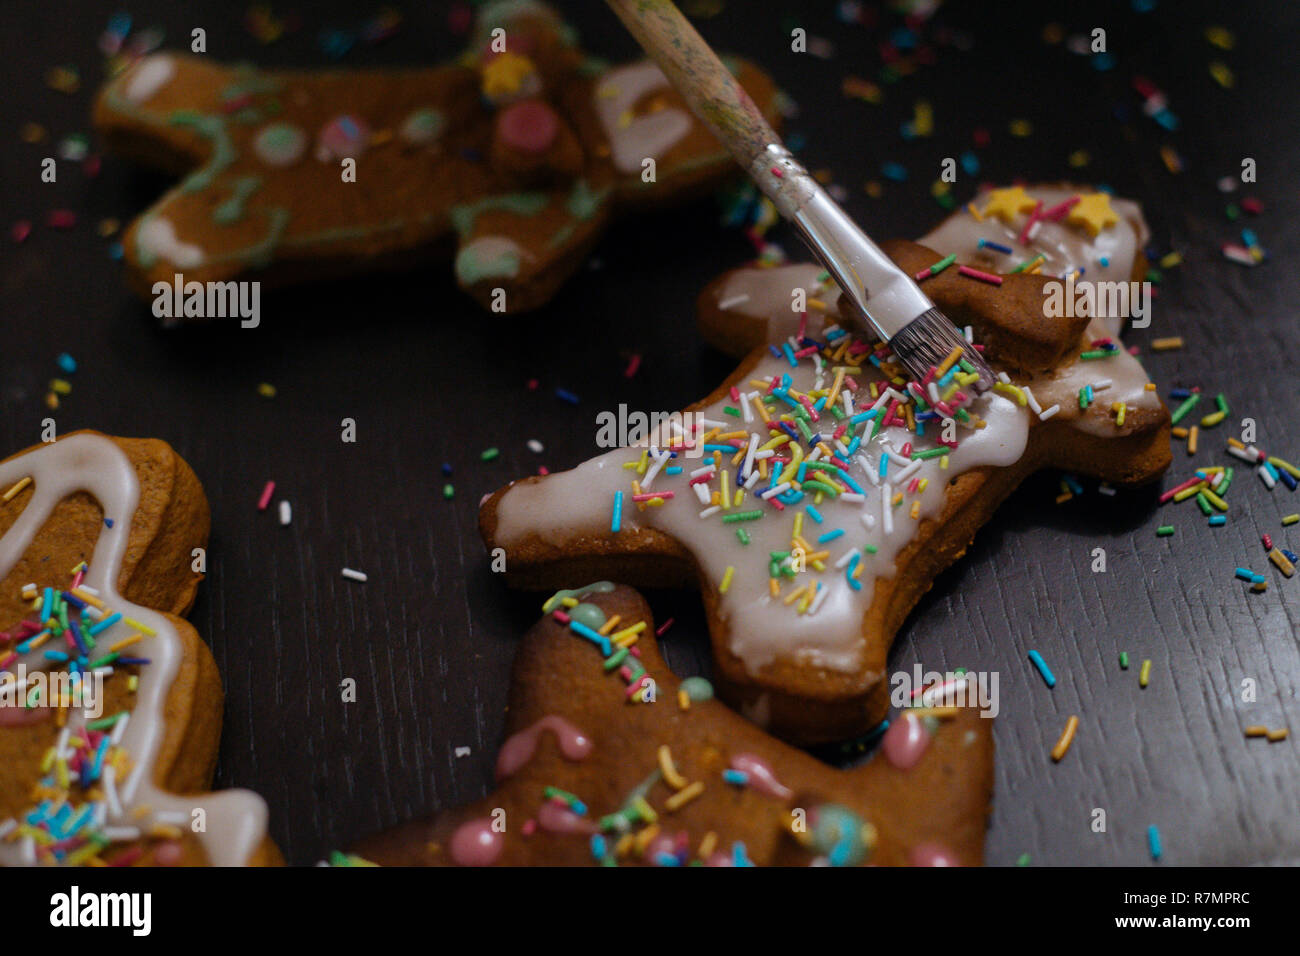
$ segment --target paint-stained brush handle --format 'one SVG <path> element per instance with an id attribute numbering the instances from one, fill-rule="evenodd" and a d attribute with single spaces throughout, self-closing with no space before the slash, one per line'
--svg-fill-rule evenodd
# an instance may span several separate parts
<path id="1" fill-rule="evenodd" d="M 607 0 L 608 5 L 662 70 L 696 115 L 732 153 L 743 168 L 748 170 L 756 156 L 770 144 L 780 143 L 780 139 L 755 104 L 709 46 L 670 0 Z"/>

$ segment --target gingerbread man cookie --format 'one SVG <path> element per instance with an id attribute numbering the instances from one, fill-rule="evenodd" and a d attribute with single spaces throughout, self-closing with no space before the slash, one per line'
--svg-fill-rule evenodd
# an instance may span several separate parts
<path id="1" fill-rule="evenodd" d="M 647 61 L 612 68 L 580 51 L 574 34 L 549 7 L 531 1 L 485 5 L 468 50 L 456 64 L 416 70 L 270 72 L 169 53 L 151 55 L 105 85 L 95 105 L 95 122 L 112 151 L 185 177 L 131 225 L 122 243 L 130 283 L 143 295 L 154 295 L 156 283 L 220 282 L 240 278 L 292 281 L 377 270 L 449 253 L 454 239 L 456 276 L 460 285 L 487 306 L 514 311 L 541 306 L 580 265 L 613 215 L 698 194 L 735 173 L 727 153 L 692 116 L 657 67 Z M 770 80 L 752 65 L 731 60 L 738 79 L 774 122 L 777 94 Z"/>
<path id="2" fill-rule="evenodd" d="M 1118 345 L 1099 319 L 1043 315 L 1052 277 L 1027 270 L 982 280 L 950 267 L 924 278 L 924 288 L 946 315 L 971 333 L 1001 379 L 992 391 L 972 399 L 969 372 L 948 362 L 921 382 L 909 381 L 883 345 L 855 332 L 835 311 L 836 291 L 817 265 L 738 269 L 713 282 L 700 297 L 701 324 L 707 338 L 731 351 L 753 349 L 719 390 L 661 425 L 649 441 L 598 456 L 568 472 L 519 480 L 484 500 L 480 528 L 488 548 L 505 548 L 508 581 L 517 586 L 546 589 L 575 576 L 600 574 L 647 586 L 699 584 L 713 641 L 715 681 L 724 700 L 776 735 L 805 744 L 852 737 L 878 723 L 887 712 L 886 656 L 895 632 L 938 573 L 959 558 L 999 505 L 1031 472 L 1050 466 L 1129 486 L 1155 479 L 1170 463 L 1168 415 L 1138 362 Z M 910 275 L 938 266 L 945 250 L 896 241 L 883 247 Z M 1110 265 L 1127 277 L 1135 266 L 1131 259 Z M 802 299 L 809 312 L 791 311 Z"/>
<path id="3" fill-rule="evenodd" d="M 278 851 L 266 836 L 267 809 L 261 798 L 247 791 L 203 792 L 211 783 L 221 725 L 222 689 L 211 654 L 190 625 L 177 616 L 191 607 L 201 575 L 192 571 L 193 550 L 206 545 L 209 517 L 203 490 L 187 464 L 162 441 L 113 438 L 81 431 L 0 462 L 0 614 L 6 628 L 0 639 L 0 864 L 121 865 L 266 865 L 280 862 Z"/>
<path id="4" fill-rule="evenodd" d="M 498 789 L 473 805 L 363 840 L 355 852 L 367 861 L 395 865 L 939 865 L 979 865 L 992 786 L 992 721 L 965 707 L 919 705 L 900 712 L 870 762 L 850 770 L 837 770 L 769 736 L 713 698 L 711 685 L 700 677 L 680 680 L 671 673 L 656 646 L 652 616 L 643 598 L 631 588 L 601 582 L 556 594 L 543 607 L 549 613 L 525 635 L 515 662 L 506 740 L 497 759 Z"/>

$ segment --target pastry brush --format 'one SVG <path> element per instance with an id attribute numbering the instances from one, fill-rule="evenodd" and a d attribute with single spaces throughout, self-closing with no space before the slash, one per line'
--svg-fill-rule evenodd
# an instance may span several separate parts
<path id="1" fill-rule="evenodd" d="M 787 221 L 791 222 L 842 290 L 855 312 L 886 342 L 914 379 L 921 380 L 959 347 L 980 379 L 972 385 L 977 393 L 987 390 L 996 381 L 987 364 L 947 317 L 928 298 L 913 279 L 894 264 L 796 160 L 737 81 L 670 0 L 606 0 L 609 6 L 658 65 L 703 123 L 711 129 Z"/>

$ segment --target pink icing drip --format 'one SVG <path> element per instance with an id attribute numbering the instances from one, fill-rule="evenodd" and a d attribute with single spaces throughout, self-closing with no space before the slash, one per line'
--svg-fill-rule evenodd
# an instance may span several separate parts
<path id="1" fill-rule="evenodd" d="M 567 807 L 551 800 L 546 800 L 537 812 L 537 824 L 543 829 L 553 833 L 590 835 L 599 832 L 599 828 L 589 820 L 580 816 Z"/>
<path id="2" fill-rule="evenodd" d="M 918 763 L 928 747 L 930 740 L 930 735 L 919 718 L 915 714 L 904 713 L 888 728 L 882 741 L 882 747 L 886 758 L 890 764 L 899 769 L 906 770 L 910 769 Z"/>
<path id="3" fill-rule="evenodd" d="M 593 746 L 591 739 L 564 718 L 554 715 L 549 715 L 540 719 L 529 727 L 511 736 L 500 749 L 496 769 L 496 777 L 498 781 L 508 778 L 533 759 L 541 733 L 545 731 L 553 732 L 558 742 L 561 752 L 566 759 L 575 762 L 583 760 L 591 753 Z"/>
<path id="4" fill-rule="evenodd" d="M 454 863 L 464 866 L 485 866 L 493 864 L 501 853 L 504 843 L 503 834 L 495 831 L 491 820 L 483 818 L 473 820 L 461 825 L 454 833 L 450 841 L 450 854 Z"/>
<path id="5" fill-rule="evenodd" d="M 793 799 L 794 793 L 777 779 L 769 764 L 755 755 L 746 753 L 733 756 L 730 762 L 730 768 L 747 774 L 749 786 L 767 796 L 784 801 Z"/>
<path id="6" fill-rule="evenodd" d="M 937 843 L 925 843 L 913 847 L 909 854 L 909 862 L 911 866 L 926 867 L 953 867 L 961 865 L 956 856 L 947 847 Z"/>

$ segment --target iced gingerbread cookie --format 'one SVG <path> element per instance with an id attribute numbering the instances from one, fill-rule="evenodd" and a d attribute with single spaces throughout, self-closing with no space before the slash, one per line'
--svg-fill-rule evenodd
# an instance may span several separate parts
<path id="1" fill-rule="evenodd" d="M 149 56 L 105 85 L 95 105 L 95 124 L 112 151 L 185 177 L 129 227 L 123 242 L 129 281 L 143 295 L 152 295 L 155 283 L 232 280 L 299 281 L 408 265 L 433 257 L 453 257 L 458 284 L 486 305 L 516 311 L 541 306 L 579 266 L 614 215 L 666 204 L 707 191 L 735 172 L 728 155 L 648 60 L 613 68 L 581 51 L 574 33 L 547 5 L 513 1 L 484 6 L 468 50 L 455 64 L 413 70 L 272 72 L 164 52 Z M 737 78 L 774 122 L 777 93 L 768 77 L 748 63 L 731 60 Z M 355 164 L 355 181 L 343 181 L 349 160 Z"/>
<path id="2" fill-rule="evenodd" d="M 520 480 L 486 498 L 479 516 L 487 547 L 506 549 L 507 580 L 518 587 L 549 588 L 575 577 L 602 575 L 645 586 L 699 585 L 707 611 L 714 651 L 714 680 L 722 699 L 776 735 L 805 744 L 852 737 L 877 724 L 887 712 L 886 656 L 895 632 L 937 575 L 963 554 L 977 531 L 1027 475 L 1041 468 L 1058 468 L 1125 486 L 1151 481 L 1170 464 L 1168 415 L 1138 362 L 1088 316 L 1046 317 L 1043 304 L 1053 277 L 1027 269 L 999 277 L 999 285 L 961 273 L 955 264 L 923 279 L 923 287 L 945 314 L 974 337 L 1002 381 L 978 399 L 967 388 L 972 376 L 952 357 L 921 382 L 909 381 L 884 346 L 839 320 L 836 291 L 816 265 L 737 269 L 712 283 L 699 298 L 704 336 L 732 352 L 749 352 L 737 371 L 715 392 L 659 427 L 646 443 L 601 455 L 568 472 Z M 910 274 L 924 273 L 949 254 L 971 254 L 965 238 L 940 250 L 909 242 L 886 243 L 885 250 Z M 1108 266 L 1127 277 L 1135 266 L 1131 258 Z M 952 235 L 951 222 L 931 236 Z M 807 312 L 791 311 L 803 298 Z"/>
<path id="3" fill-rule="evenodd" d="M 210 513 L 201 486 L 187 464 L 163 441 L 115 438 L 80 431 L 0 462 L 0 713 L 0 863 L 8 865 L 270 865 L 281 861 L 266 833 L 267 808 L 259 796 L 246 791 L 203 792 L 211 785 L 221 725 L 222 689 L 211 654 L 191 626 L 179 617 L 191 607 L 201 575 L 192 571 L 192 550 L 206 545 Z"/>
<path id="4" fill-rule="evenodd" d="M 980 864 L 992 783 L 992 721 L 967 708 L 921 705 L 901 711 L 870 762 L 850 770 L 837 770 L 773 738 L 714 699 L 710 683 L 700 678 L 677 679 L 658 652 L 650 610 L 639 593 L 627 587 L 600 582 L 554 595 L 544 606 L 547 615 L 526 634 L 516 658 L 508 722 L 509 734 L 497 758 L 498 789 L 474 805 L 393 829 L 363 841 L 355 852 L 367 861 L 392 865 L 971 865 Z"/>

